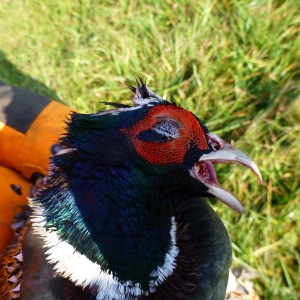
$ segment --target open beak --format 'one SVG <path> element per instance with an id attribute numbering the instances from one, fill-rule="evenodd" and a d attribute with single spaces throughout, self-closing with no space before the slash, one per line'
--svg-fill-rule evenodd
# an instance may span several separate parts
<path id="1" fill-rule="evenodd" d="M 254 162 L 244 153 L 231 145 L 225 142 L 213 133 L 208 133 L 207 138 L 208 142 L 213 150 L 213 151 L 207 154 L 203 154 L 195 165 L 190 172 L 191 176 L 200 181 L 208 187 L 208 193 L 212 194 L 218 198 L 223 202 L 235 210 L 241 213 L 245 211 L 241 203 L 230 193 L 222 188 L 219 183 L 217 179 L 215 170 L 213 166 L 214 163 L 233 163 L 242 165 L 250 169 L 258 178 L 262 183 L 262 177 L 260 172 L 258 168 Z"/>

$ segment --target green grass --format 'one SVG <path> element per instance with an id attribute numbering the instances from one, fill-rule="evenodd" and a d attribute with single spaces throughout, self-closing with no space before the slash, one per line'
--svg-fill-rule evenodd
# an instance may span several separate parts
<path id="1" fill-rule="evenodd" d="M 139 75 L 147 79 L 148 85 L 159 94 L 194 112 L 208 125 L 210 129 L 248 153 L 259 165 L 265 182 L 261 186 L 251 173 L 235 166 L 218 166 L 219 179 L 225 188 L 233 192 L 245 204 L 246 216 L 240 216 L 219 203 L 214 206 L 226 224 L 234 245 L 234 264 L 251 266 L 257 273 L 255 289 L 263 299 L 297 299 L 300 295 L 299 244 L 300 228 L 300 158 L 300 84 L 300 18 L 298 1 L 249 1 L 226 0 L 222 1 L 203 0 L 171 1 L 110 1 L 70 0 L 59 1 L 51 0 L 0 0 L 0 80 L 29 89 L 65 102 L 72 107 L 87 112 L 103 109 L 102 101 L 128 101 L 130 94 L 127 87 Z"/>

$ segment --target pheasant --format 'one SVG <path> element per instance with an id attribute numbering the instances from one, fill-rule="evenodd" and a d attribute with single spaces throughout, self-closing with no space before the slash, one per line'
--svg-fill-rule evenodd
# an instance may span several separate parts
<path id="1" fill-rule="evenodd" d="M 206 127 L 194 114 L 158 96 L 141 80 L 133 90 L 132 106 L 110 103 L 114 109 L 91 114 L 72 113 L 67 121 L 66 134 L 61 137 L 52 157 L 47 177 L 38 179 L 30 198 L 30 209 L 22 213 L 22 217 L 30 215 L 28 222 L 19 220 L 18 237 L 14 245 L 7 248 L 0 259 L 0 290 L 3 299 L 96 299 L 100 300 L 143 299 L 198 299 L 215 300 L 224 299 L 231 262 L 231 244 L 229 236 L 221 220 L 203 197 L 213 195 L 238 212 L 243 212 L 243 206 L 235 197 L 220 186 L 213 164 L 221 162 L 240 164 L 250 169 L 261 179 L 261 175 L 257 167 L 247 155 L 224 141 Z"/>

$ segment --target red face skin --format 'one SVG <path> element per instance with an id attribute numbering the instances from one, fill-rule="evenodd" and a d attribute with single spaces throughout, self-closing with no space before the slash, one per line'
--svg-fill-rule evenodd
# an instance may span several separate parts
<path id="1" fill-rule="evenodd" d="M 205 134 L 198 120 L 194 116 L 193 114 L 179 107 L 171 105 L 156 105 L 148 113 L 146 117 L 138 122 L 130 128 L 122 129 L 122 131 L 130 136 L 134 147 L 139 155 L 143 157 L 147 161 L 153 164 L 162 165 L 179 164 L 184 162 L 184 158 L 191 145 L 196 146 L 201 150 L 207 150 L 208 146 Z M 176 138 L 162 142 L 143 141 L 138 138 L 139 133 L 144 131 L 153 129 L 156 124 L 162 120 L 173 120 L 180 124 Z"/>

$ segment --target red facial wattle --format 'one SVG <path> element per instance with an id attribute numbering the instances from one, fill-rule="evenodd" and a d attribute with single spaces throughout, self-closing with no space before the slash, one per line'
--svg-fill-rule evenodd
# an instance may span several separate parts
<path id="1" fill-rule="evenodd" d="M 192 144 L 201 150 L 206 150 L 208 146 L 205 134 L 199 122 L 192 113 L 174 105 L 159 105 L 155 106 L 147 112 L 147 116 L 130 128 L 120 130 L 129 135 L 138 154 L 150 163 L 161 165 L 182 164 L 186 154 Z M 178 130 L 178 137 L 164 143 L 152 142 L 147 142 L 141 141 L 138 137 L 142 131 L 153 128 L 159 119 L 167 119 L 171 119 L 178 122 L 181 126 Z"/>

